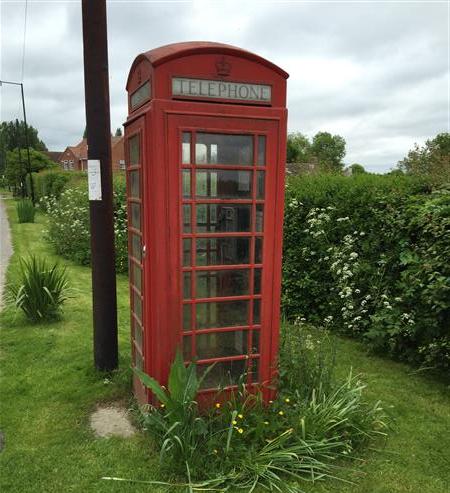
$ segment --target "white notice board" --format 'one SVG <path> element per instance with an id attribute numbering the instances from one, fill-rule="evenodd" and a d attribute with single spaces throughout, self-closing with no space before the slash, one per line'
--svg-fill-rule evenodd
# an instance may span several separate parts
<path id="1" fill-rule="evenodd" d="M 89 200 L 102 200 L 101 175 L 100 160 L 88 160 L 88 180 L 89 196 Z"/>

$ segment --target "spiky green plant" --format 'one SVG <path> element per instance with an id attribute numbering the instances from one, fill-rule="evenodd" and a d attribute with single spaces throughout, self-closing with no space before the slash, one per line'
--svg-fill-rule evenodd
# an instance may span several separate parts
<path id="1" fill-rule="evenodd" d="M 62 305 L 67 299 L 68 282 L 65 268 L 57 264 L 48 264 L 46 260 L 32 255 L 29 259 L 20 259 L 20 272 L 18 281 L 9 285 L 8 290 L 10 299 L 17 309 L 21 309 L 29 320 L 33 322 L 48 321 L 56 319 L 60 316 Z"/>
<path id="2" fill-rule="evenodd" d="M 34 223 L 35 213 L 35 208 L 30 199 L 25 199 L 18 202 L 16 206 L 17 213 L 18 217 L 18 223 Z"/>

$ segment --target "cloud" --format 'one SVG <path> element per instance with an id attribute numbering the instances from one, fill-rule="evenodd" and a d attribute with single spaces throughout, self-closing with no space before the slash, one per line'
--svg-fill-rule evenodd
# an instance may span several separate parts
<path id="1" fill-rule="evenodd" d="M 111 126 L 113 131 L 125 121 L 127 111 L 125 85 L 131 63 L 137 54 L 167 43 L 190 40 L 212 40 L 237 45 L 266 57 L 289 72 L 288 89 L 289 129 L 310 135 L 323 130 L 342 135 L 347 141 L 346 163 L 359 162 L 371 170 L 382 172 L 394 166 L 416 142 L 421 142 L 448 128 L 448 87 L 449 83 L 447 5 L 436 3 L 376 3 L 265 1 L 225 1 L 196 0 L 189 2 L 112 1 L 108 3 L 108 19 Z M 29 0 L 24 84 L 28 117 L 50 149 L 62 149 L 80 140 L 85 124 L 81 2 L 39 1 Z M 1 2 L 0 10 L 1 32 L 1 70 L 3 79 L 20 80 L 24 18 L 24 1 Z M 2 86 L 1 119 L 21 118 L 20 94 L 15 87 Z"/>

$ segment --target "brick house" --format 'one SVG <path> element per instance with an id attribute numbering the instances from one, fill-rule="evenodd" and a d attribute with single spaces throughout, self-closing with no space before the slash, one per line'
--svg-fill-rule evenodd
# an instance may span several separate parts
<path id="1" fill-rule="evenodd" d="M 86 139 L 82 139 L 76 146 L 68 146 L 61 154 L 59 158 L 59 163 L 64 170 L 87 171 L 87 154 L 88 148 Z M 113 172 L 119 171 L 125 169 L 124 144 L 124 140 L 123 136 L 111 137 L 111 148 L 112 168 Z"/>

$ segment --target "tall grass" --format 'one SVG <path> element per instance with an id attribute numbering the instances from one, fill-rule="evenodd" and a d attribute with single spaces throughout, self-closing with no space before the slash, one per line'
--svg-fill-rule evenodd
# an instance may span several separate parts
<path id="1" fill-rule="evenodd" d="M 68 283 L 65 269 L 56 264 L 51 265 L 44 259 L 32 256 L 28 259 L 20 259 L 20 273 L 18 282 L 12 284 L 8 286 L 8 290 L 10 299 L 17 309 L 22 310 L 27 318 L 33 322 L 56 320 L 60 316 L 62 305 L 67 298 Z"/>
<path id="2" fill-rule="evenodd" d="M 16 207 L 18 218 L 18 223 L 34 223 L 35 213 L 35 208 L 30 199 L 25 199 L 18 202 Z"/>

